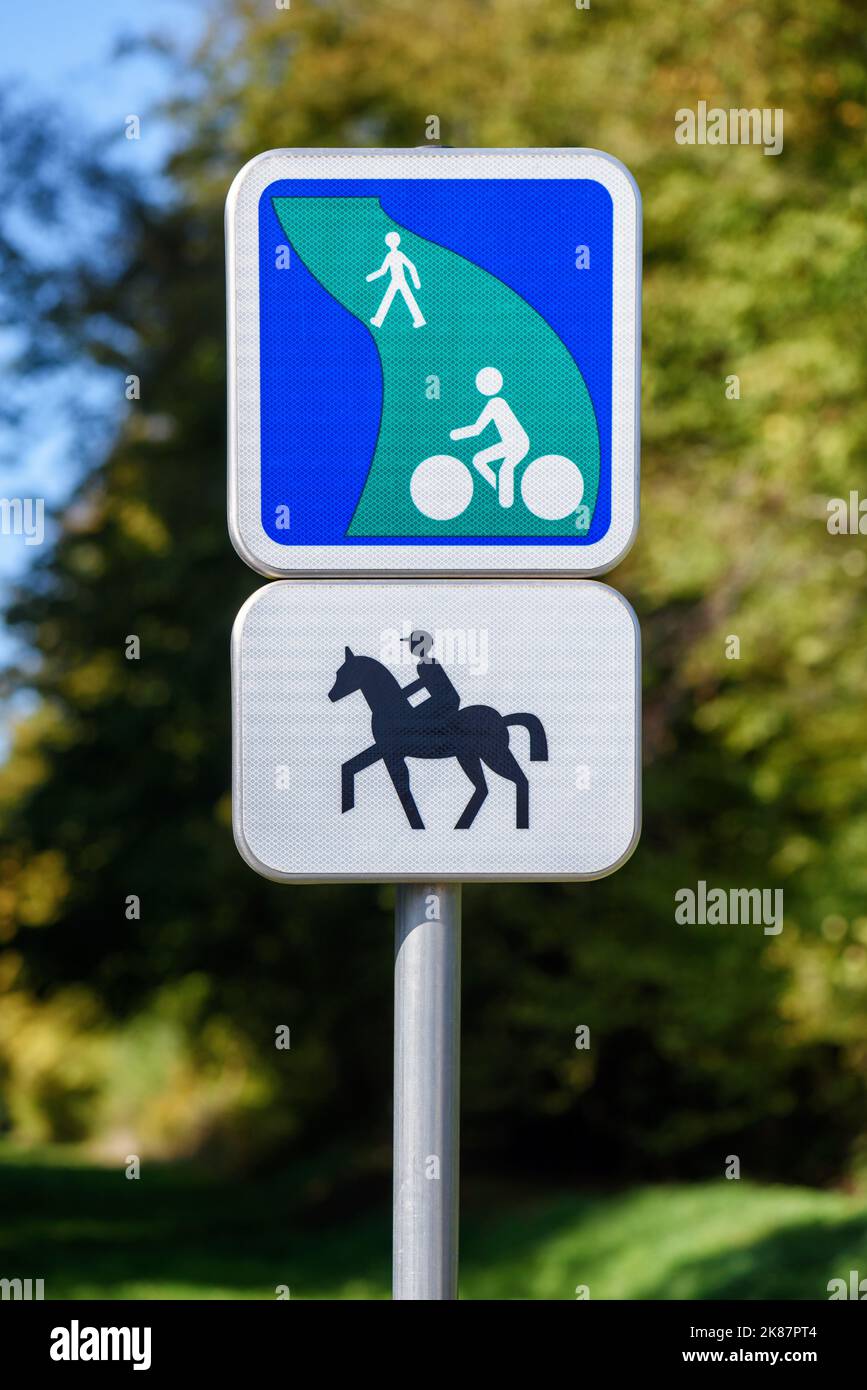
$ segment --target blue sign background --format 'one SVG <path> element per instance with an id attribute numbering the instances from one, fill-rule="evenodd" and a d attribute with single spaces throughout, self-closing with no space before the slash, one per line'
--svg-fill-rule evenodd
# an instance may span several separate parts
<path id="1" fill-rule="evenodd" d="M 289 270 L 276 267 L 276 248 L 287 243 L 271 201 L 275 197 L 378 197 L 384 211 L 399 225 L 470 260 L 515 290 L 547 321 L 575 359 L 589 392 L 600 431 L 600 485 L 592 524 L 585 536 L 532 538 L 448 537 L 426 539 L 425 544 L 587 545 L 605 536 L 611 520 L 611 457 L 613 209 L 608 190 L 592 180 L 318 180 L 276 180 L 262 193 L 259 208 L 261 478 L 262 524 L 269 537 L 279 544 L 419 544 L 414 538 L 348 538 L 345 534 L 364 484 L 375 449 L 382 407 L 382 377 L 378 353 L 369 330 L 327 293 L 294 253 Z M 276 529 L 275 508 L 290 506 L 291 529 Z M 589 246 L 590 268 L 575 269 L 575 247 Z"/>

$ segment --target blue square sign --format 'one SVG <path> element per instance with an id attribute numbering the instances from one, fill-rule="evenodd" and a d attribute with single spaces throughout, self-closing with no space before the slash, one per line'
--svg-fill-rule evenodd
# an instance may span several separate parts
<path id="1" fill-rule="evenodd" d="M 405 151 L 296 150 L 271 152 L 250 161 L 231 186 L 226 213 L 228 287 L 230 528 L 237 550 L 254 569 L 271 576 L 314 574 L 596 574 L 613 567 L 629 547 L 637 524 L 641 210 L 637 186 L 622 165 L 607 155 L 587 150 L 460 151 L 431 148 Z"/>

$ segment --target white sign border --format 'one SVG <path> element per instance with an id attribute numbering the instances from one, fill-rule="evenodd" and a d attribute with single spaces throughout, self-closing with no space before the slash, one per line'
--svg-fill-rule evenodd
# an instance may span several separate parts
<path id="1" fill-rule="evenodd" d="M 244 603 L 236 616 L 231 635 L 232 765 L 232 820 L 235 843 L 241 856 L 251 869 L 270 881 L 298 885 L 329 883 L 530 882 L 587 882 L 609 877 L 630 859 L 639 842 L 642 828 L 642 763 L 643 753 L 641 632 L 637 616 L 629 601 L 611 586 L 593 580 L 562 577 L 559 582 L 598 587 L 608 593 L 626 610 L 634 631 L 635 671 L 634 704 L 635 711 L 634 826 L 632 838 L 619 859 L 598 873 L 483 874 L 397 874 L 385 877 L 381 873 L 320 876 L 293 875 L 275 870 L 261 861 L 246 841 L 243 826 L 243 764 L 241 731 L 242 713 L 241 666 L 243 631 L 246 617 L 254 605 L 277 584 L 327 582 L 353 586 L 369 580 L 371 576 L 341 577 L 318 575 L 316 579 L 284 578 L 256 589 Z M 400 576 L 373 576 L 377 583 L 399 584 L 420 581 L 418 575 Z M 484 584 L 503 583 L 505 578 L 463 573 L 459 579 Z M 455 577 L 438 576 L 429 582 L 431 586 L 451 586 Z"/>
<path id="2" fill-rule="evenodd" d="M 393 575 L 409 578 L 428 573 L 455 576 L 561 575 L 590 576 L 605 573 L 621 561 L 635 540 L 639 511 L 642 220 L 640 191 L 628 169 L 613 156 L 590 149 L 454 150 L 432 146 L 415 149 L 290 149 L 270 151 L 254 158 L 237 174 L 227 196 L 225 216 L 227 295 L 228 413 L 228 514 L 230 538 L 239 555 L 254 570 L 270 578 L 312 576 L 337 577 L 348 572 L 373 579 Z M 262 192 L 275 180 L 293 178 L 408 178 L 592 178 L 608 188 L 614 208 L 612 402 L 620 401 L 618 425 L 612 441 L 612 522 L 605 536 L 591 545 L 426 545 L 280 545 L 267 536 L 261 523 L 258 236 L 258 207 Z"/>

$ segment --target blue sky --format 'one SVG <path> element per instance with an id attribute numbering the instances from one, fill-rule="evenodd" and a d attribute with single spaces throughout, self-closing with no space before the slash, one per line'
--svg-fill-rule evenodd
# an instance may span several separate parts
<path id="1" fill-rule="evenodd" d="M 202 0 L 38 0 L 37 4 L 4 0 L 0 18 L 0 87 L 13 85 L 23 98 L 47 100 L 62 113 L 76 136 L 123 132 L 126 115 L 137 114 L 144 120 L 142 140 L 117 146 L 127 155 L 133 147 L 143 173 L 158 169 L 171 140 L 166 126 L 146 116 L 167 94 L 168 70 L 160 60 L 144 53 L 117 59 L 112 53 L 121 37 L 166 33 L 182 43 L 193 41 L 201 26 Z M 61 499 L 76 475 L 72 461 L 66 457 L 66 438 L 47 423 L 44 429 L 15 441 L 14 476 L 0 477 L 0 496 L 42 495 L 50 504 Z M 0 537 L 0 584 L 33 555 L 19 538 Z"/>
<path id="2" fill-rule="evenodd" d="M 207 0 L 35 0 L 2 0 L 0 11 L 0 88 L 15 87 L 21 97 L 49 101 L 62 115 L 75 135 L 100 137 L 113 130 L 123 131 L 125 117 L 133 112 L 143 118 L 143 136 L 134 148 L 144 173 L 158 169 L 171 140 L 168 130 L 157 121 L 144 118 L 168 93 L 169 71 L 158 59 L 144 53 L 118 59 L 112 55 L 119 39 L 163 33 L 183 45 L 192 42 L 213 10 Z M 0 476 L 0 497 L 44 497 L 49 505 L 63 500 L 78 477 L 76 461 L 70 458 L 67 440 L 47 409 L 47 417 L 12 440 L 15 463 Z M 22 537 L 0 536 L 0 604 L 10 579 L 19 574 L 40 550 L 25 545 Z M 9 658 L 13 648 L 0 632 L 0 662 Z M 99 385 L 94 381 L 92 389 L 98 402 Z"/>
<path id="3" fill-rule="evenodd" d="M 201 13 L 210 11 L 208 0 L 37 0 L 5 0 L 0 17 L 0 81 L 19 80 L 30 90 L 62 102 L 77 122 L 100 127 L 132 111 L 138 113 L 163 94 L 165 80 L 159 65 L 144 55 L 115 63 L 110 55 L 121 36 L 164 32 L 182 40 L 194 37 L 201 27 Z"/>

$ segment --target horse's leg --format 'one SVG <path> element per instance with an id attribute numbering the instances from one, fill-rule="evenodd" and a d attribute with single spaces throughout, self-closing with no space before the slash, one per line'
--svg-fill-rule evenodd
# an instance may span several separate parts
<path id="1" fill-rule="evenodd" d="M 341 809 L 344 813 L 352 809 L 355 804 L 354 779 L 357 774 L 377 761 L 382 756 L 379 747 L 375 744 L 342 765 L 341 776 L 342 804 Z"/>
<path id="2" fill-rule="evenodd" d="M 516 790 L 516 829 L 529 829 L 529 783 L 526 775 L 509 748 L 497 750 L 496 756 L 485 754 L 485 762 L 496 773 L 514 782 Z"/>
<path id="3" fill-rule="evenodd" d="M 488 794 L 488 789 L 481 762 L 478 757 L 466 756 L 459 756 L 458 760 L 461 767 L 472 783 L 475 789 L 471 798 L 454 829 L 465 829 L 470 828 Z"/>
<path id="4" fill-rule="evenodd" d="M 405 761 L 402 757 L 393 756 L 385 758 L 385 764 L 390 777 L 397 792 L 410 825 L 414 829 L 424 829 L 424 825 L 411 791 L 409 775 Z"/>

